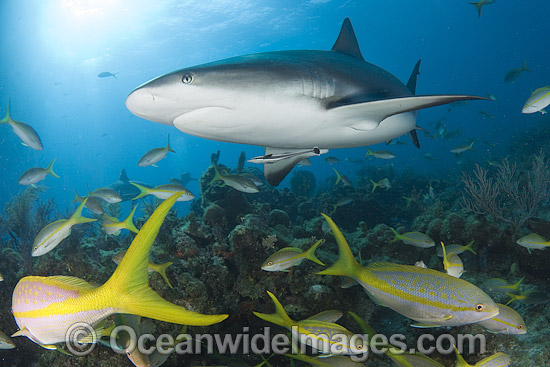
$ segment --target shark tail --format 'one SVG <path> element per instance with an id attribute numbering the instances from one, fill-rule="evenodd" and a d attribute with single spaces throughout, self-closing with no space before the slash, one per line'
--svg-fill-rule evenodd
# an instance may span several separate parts
<path id="1" fill-rule="evenodd" d="M 71 221 L 76 224 L 92 222 L 96 221 L 97 219 L 90 218 L 84 217 L 82 215 L 83 208 L 84 208 L 88 199 L 89 198 L 85 198 L 80 204 L 76 210 L 73 214 L 69 219 L 69 221 Z"/>
<path id="2" fill-rule="evenodd" d="M 191 311 L 166 301 L 148 286 L 148 276 L 149 252 L 164 220 L 164 219 L 182 192 L 173 195 L 160 204 L 136 236 L 119 265 L 109 280 L 100 289 L 113 301 L 118 313 L 126 313 L 151 318 L 162 321 L 180 324 L 199 326 L 211 325 L 223 321 L 229 315 L 206 315 Z"/>
<path id="3" fill-rule="evenodd" d="M 305 252 L 305 258 L 314 262 L 320 265 L 324 265 L 322 266 L 326 265 L 323 263 L 316 257 L 315 252 L 318 247 L 324 243 L 324 240 L 322 239 L 320 240 L 319 240 L 309 249 Z"/>
<path id="4" fill-rule="evenodd" d="M 341 231 L 331 218 L 322 213 L 323 216 L 329 225 L 338 245 L 339 253 L 339 258 L 333 265 L 328 268 L 317 273 L 321 275 L 337 275 L 350 277 L 356 280 L 356 275 L 361 266 L 355 259 L 348 244 Z"/>
<path id="5" fill-rule="evenodd" d="M 267 291 L 268 294 L 273 301 L 275 305 L 276 312 L 273 314 L 264 314 L 266 313 L 253 312 L 254 315 L 264 320 L 286 328 L 290 329 L 295 322 L 290 318 L 279 301 L 271 292 Z"/>
<path id="6" fill-rule="evenodd" d="M 130 213 L 127 218 L 123 221 L 124 227 L 125 228 L 128 230 L 137 234 L 139 231 L 135 226 L 133 222 L 133 217 L 137 208 L 137 205 L 135 205 Z"/>
<path id="7" fill-rule="evenodd" d="M 49 164 L 47 168 L 46 167 L 47 173 L 56 178 L 60 178 L 59 177 L 53 170 L 53 165 L 56 160 L 56 158 L 54 158 Z"/>
<path id="8" fill-rule="evenodd" d="M 131 200 L 136 200 L 141 198 L 150 194 L 150 192 L 149 188 L 133 182 L 129 182 L 136 187 L 140 190 L 140 194 L 139 194 Z"/>
<path id="9" fill-rule="evenodd" d="M 175 151 L 171 148 L 170 144 L 170 140 L 169 136 L 170 136 L 168 133 L 167 144 L 167 148 L 166 146 L 167 151 L 169 151 L 175 153 Z"/>
<path id="10" fill-rule="evenodd" d="M 166 282 L 170 288 L 173 288 L 167 276 L 166 272 L 167 268 L 173 264 L 172 262 L 167 262 L 163 264 L 149 264 L 149 267 L 159 273 Z"/>

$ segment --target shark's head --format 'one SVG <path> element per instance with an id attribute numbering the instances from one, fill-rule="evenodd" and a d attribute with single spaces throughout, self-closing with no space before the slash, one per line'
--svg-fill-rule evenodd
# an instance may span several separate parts
<path id="1" fill-rule="evenodd" d="M 202 99 L 198 99 L 195 82 L 197 74 L 188 69 L 178 70 L 178 71 L 163 75 L 141 85 L 131 92 L 126 100 L 126 107 L 134 114 L 145 119 L 164 124 L 171 125 L 176 118 L 184 113 L 189 112 L 201 107 Z"/>

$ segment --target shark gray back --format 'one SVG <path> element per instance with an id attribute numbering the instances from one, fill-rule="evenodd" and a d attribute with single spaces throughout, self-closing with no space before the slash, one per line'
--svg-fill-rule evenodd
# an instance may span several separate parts
<path id="1" fill-rule="evenodd" d="M 127 98 L 126 105 L 132 113 L 149 120 L 174 126 L 185 133 L 213 140 L 262 146 L 266 148 L 266 155 L 253 158 L 251 162 L 264 163 L 266 180 L 276 186 L 300 159 L 324 153 L 333 148 L 348 148 L 386 142 L 409 132 L 416 144 L 416 110 L 457 101 L 481 98 L 467 95 L 439 95 L 415 96 L 418 64 L 407 86 L 386 70 L 363 60 L 350 20 L 346 18 L 336 42 L 330 51 L 317 51 L 305 50 L 268 52 L 235 57 L 179 70 L 159 77 L 135 89 Z"/>
<path id="2" fill-rule="evenodd" d="M 153 186 L 137 181 L 129 180 L 127 175 L 125 169 L 122 169 L 118 180 L 105 187 L 114 191 L 121 197 L 122 201 L 130 201 L 141 193 L 139 189 L 130 183 L 135 183 L 150 188 Z"/>

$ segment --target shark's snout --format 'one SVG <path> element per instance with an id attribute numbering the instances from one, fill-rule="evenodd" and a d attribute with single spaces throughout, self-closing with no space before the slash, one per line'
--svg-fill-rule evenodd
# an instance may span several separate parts
<path id="1" fill-rule="evenodd" d="M 160 98 L 154 94 L 152 88 L 140 87 L 131 92 L 126 99 L 126 105 L 129 111 L 138 116 L 149 120 L 165 124 L 172 125 L 172 119 L 164 119 L 163 114 L 158 112 L 163 110 L 162 102 Z"/>

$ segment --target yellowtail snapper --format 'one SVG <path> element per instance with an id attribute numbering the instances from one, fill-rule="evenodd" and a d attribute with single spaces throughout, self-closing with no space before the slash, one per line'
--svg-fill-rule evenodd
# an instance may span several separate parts
<path id="1" fill-rule="evenodd" d="M 109 235 L 119 235 L 121 230 L 124 229 L 128 230 L 137 234 L 139 231 L 135 226 L 133 222 L 133 217 L 137 208 L 137 205 L 135 205 L 129 215 L 123 221 L 119 221 L 118 218 L 112 217 L 105 214 L 103 216 L 103 221 L 102 226 L 105 232 Z"/>
<path id="2" fill-rule="evenodd" d="M 261 267 L 262 270 L 273 272 L 280 271 L 288 271 L 289 268 L 299 265 L 304 259 L 310 260 L 320 265 L 324 265 L 315 255 L 316 248 L 325 242 L 322 240 L 318 240 L 311 248 L 306 251 L 302 251 L 300 248 L 290 247 L 283 248 L 272 255 L 265 261 Z"/>
<path id="3" fill-rule="evenodd" d="M 126 313 L 172 323 L 201 326 L 211 325 L 223 321 L 229 315 L 206 315 L 191 311 L 164 300 L 148 286 L 147 266 L 150 249 L 168 212 L 182 193 L 177 193 L 159 205 L 134 239 L 122 261 L 107 282 L 101 286 L 96 287 L 79 278 L 64 276 L 52 276 L 48 277 L 30 276 L 21 279 L 13 291 L 12 304 L 12 311 L 19 330 L 13 336 L 24 336 L 41 345 L 50 345 L 67 341 L 76 341 L 83 340 L 70 334 L 71 328 L 77 323 L 84 322 L 98 329 L 102 329 L 105 318 L 116 313 Z"/>
<path id="4" fill-rule="evenodd" d="M 194 199 L 196 197 L 188 190 L 180 185 L 174 184 L 170 184 L 160 185 L 153 188 L 149 188 L 133 182 L 129 182 L 140 190 L 140 194 L 133 198 L 132 200 L 136 200 L 148 195 L 152 195 L 159 199 L 163 200 L 178 192 L 183 193 L 178 197 L 177 201 L 189 201 Z"/>
<path id="5" fill-rule="evenodd" d="M 435 242 L 431 238 L 425 234 L 420 232 L 407 232 L 400 235 L 394 228 L 390 227 L 391 231 L 393 232 L 395 236 L 392 242 L 401 241 L 406 244 L 422 248 L 427 248 L 435 246 Z"/>
<path id="6" fill-rule="evenodd" d="M 33 242 L 32 255 L 34 257 L 42 256 L 54 249 L 58 244 L 70 235 L 72 227 L 77 224 L 86 223 L 96 221 L 96 219 L 87 218 L 82 216 L 82 212 L 87 200 L 86 198 L 79 206 L 70 218 L 66 219 L 61 219 L 47 225 L 38 233 Z"/>
<path id="7" fill-rule="evenodd" d="M 170 146 L 169 134 L 167 140 L 167 147 L 154 148 L 150 150 L 141 157 L 137 164 L 138 166 L 142 167 L 151 166 L 151 165 L 155 166 L 155 164 L 164 158 L 168 152 L 176 153 Z"/>
<path id="8" fill-rule="evenodd" d="M 501 334 L 509 334 L 513 335 L 524 334 L 528 331 L 525 322 L 521 316 L 521 315 L 511 308 L 505 305 L 497 303 L 499 310 L 499 314 L 493 318 L 479 322 L 478 324 L 490 332 Z"/>
<path id="9" fill-rule="evenodd" d="M 60 178 L 53 170 L 53 165 L 56 159 L 55 157 L 49 164 L 46 168 L 37 167 L 31 168 L 25 171 L 21 176 L 18 181 L 19 184 L 24 185 L 29 185 L 34 184 L 46 178 L 48 174 L 56 178 Z"/>
<path id="10" fill-rule="evenodd" d="M 5 116 L 1 121 L 0 119 L 0 124 L 6 123 L 10 125 L 13 131 L 22 141 L 24 145 L 30 147 L 35 150 L 43 150 L 43 146 L 40 138 L 35 130 L 29 125 L 20 121 L 16 121 L 11 118 L 10 111 L 10 106 L 8 103 L 7 111 Z"/>
<path id="11" fill-rule="evenodd" d="M 482 321 L 498 315 L 498 307 L 488 295 L 476 286 L 468 282 L 434 270 L 413 266 L 381 262 L 372 263 L 365 267 L 361 266 L 355 259 L 341 231 L 328 215 L 322 214 L 329 224 L 338 245 L 339 253 L 339 258 L 333 265 L 317 274 L 345 276 L 355 279 L 367 292 L 372 299 L 378 304 L 390 308 L 406 317 L 417 321 L 417 326 L 429 327 L 436 326 L 458 326 Z"/>

